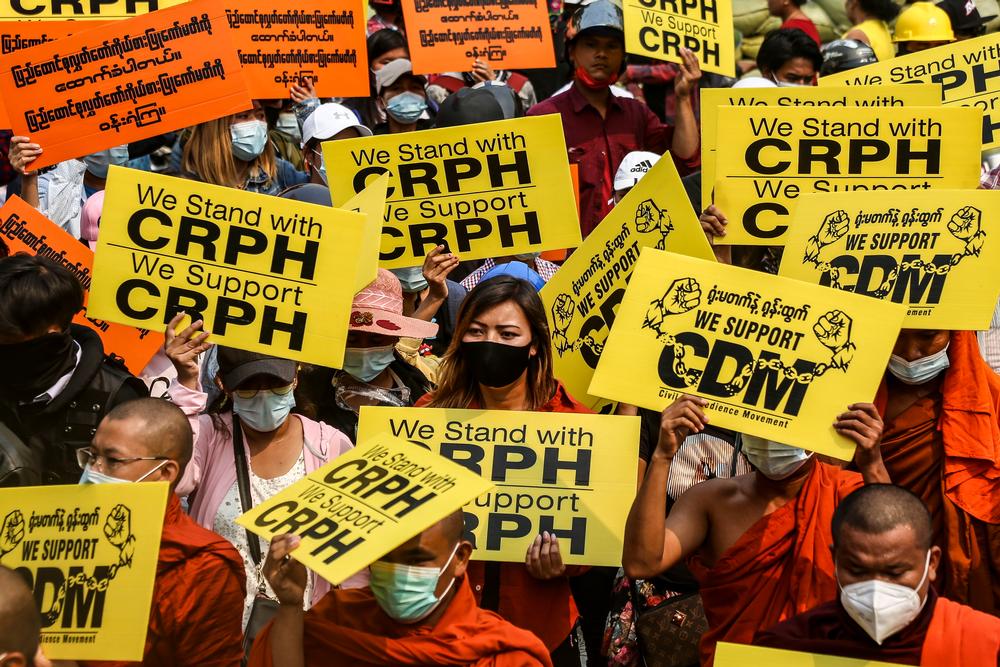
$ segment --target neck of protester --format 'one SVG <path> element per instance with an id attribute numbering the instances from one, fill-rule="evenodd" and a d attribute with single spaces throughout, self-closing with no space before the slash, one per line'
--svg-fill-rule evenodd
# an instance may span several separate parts
<path id="1" fill-rule="evenodd" d="M 387 114 L 388 125 L 390 134 L 408 132 L 412 132 L 416 130 L 417 125 L 416 123 L 408 124 L 404 124 L 400 123 L 390 115 Z"/>
<path id="2" fill-rule="evenodd" d="M 592 106 L 600 112 L 603 116 L 606 108 L 608 100 L 611 95 L 610 86 L 598 89 L 592 89 L 583 85 L 578 81 L 574 80 L 574 86 L 587 101 Z"/>
<path id="3" fill-rule="evenodd" d="M 479 388 L 482 399 L 482 408 L 489 410 L 526 410 L 528 396 L 527 385 L 527 371 L 525 371 L 520 378 L 510 385 L 503 387 L 491 387 L 480 384 Z"/>
<path id="4" fill-rule="evenodd" d="M 273 431 L 267 432 L 259 432 L 246 425 L 246 423 L 241 421 L 241 425 L 246 439 L 248 448 L 252 456 L 261 451 L 273 443 L 282 440 L 289 435 L 292 424 L 292 419 L 290 414 L 279 427 Z"/>
<path id="5" fill-rule="evenodd" d="M 770 479 L 758 471 L 754 475 L 753 487 L 759 496 L 765 498 L 779 498 L 792 499 L 798 495 L 817 463 L 816 456 L 812 457 L 791 475 L 783 479 L 777 480 Z"/>

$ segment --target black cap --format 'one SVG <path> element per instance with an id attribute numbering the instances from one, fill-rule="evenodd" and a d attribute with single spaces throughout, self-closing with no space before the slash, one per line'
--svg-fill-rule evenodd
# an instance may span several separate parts
<path id="1" fill-rule="evenodd" d="M 493 94 L 483 89 L 477 89 L 463 88 L 447 97 L 441 105 L 436 120 L 435 127 L 442 128 L 485 122 L 504 120 L 504 111 Z"/>
<path id="2" fill-rule="evenodd" d="M 979 32 L 994 16 L 981 17 L 974 0 L 943 0 L 936 5 L 948 14 L 953 31 L 960 32 Z"/>
<path id="3" fill-rule="evenodd" d="M 293 382 L 297 373 L 297 363 L 291 360 L 274 357 L 259 353 L 246 351 L 228 347 L 218 346 L 218 356 L 219 370 L 223 386 L 230 391 L 237 389 L 242 383 L 251 378 L 258 376 L 268 376 L 276 378 L 287 385 Z"/>

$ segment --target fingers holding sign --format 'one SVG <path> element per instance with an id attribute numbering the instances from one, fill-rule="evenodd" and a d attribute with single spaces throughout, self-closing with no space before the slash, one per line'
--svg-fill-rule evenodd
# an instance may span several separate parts
<path id="1" fill-rule="evenodd" d="M 677 64 L 681 72 L 675 79 L 675 94 L 680 99 L 689 97 L 694 92 L 694 87 L 700 79 L 702 74 L 697 56 L 690 49 L 682 48 L 678 51 L 683 61 Z"/>
<path id="2" fill-rule="evenodd" d="M 883 430 L 883 421 L 874 405 L 870 403 L 856 403 L 848 406 L 848 411 L 839 415 L 833 425 L 839 434 L 853 441 L 856 445 L 854 461 L 864 477 L 867 483 L 890 483 L 890 479 L 882 459 L 880 447 Z"/>
<path id="3" fill-rule="evenodd" d="M 447 276 L 460 264 L 457 256 L 447 251 L 446 245 L 438 245 L 426 255 L 422 269 L 423 274 L 428 283 L 431 298 L 444 300 L 448 297 Z"/>
<path id="4" fill-rule="evenodd" d="M 294 84 L 289 88 L 290 98 L 293 102 L 300 104 L 309 100 L 318 98 L 311 77 L 302 77 L 298 84 Z"/>
<path id="5" fill-rule="evenodd" d="M 28 167 L 35 159 L 41 155 L 43 151 L 40 145 L 31 142 L 30 138 L 23 136 L 12 136 L 10 140 L 10 145 L 8 153 L 8 160 L 12 167 L 21 174 L 28 175 L 32 174 Z"/>
<path id="6" fill-rule="evenodd" d="M 275 594 L 280 604 L 302 608 L 307 580 L 307 571 L 303 564 L 291 558 L 290 553 L 298 548 L 301 542 L 298 536 L 290 534 L 285 534 L 274 537 L 271 542 L 263 569 L 263 573 Z"/>
<path id="7" fill-rule="evenodd" d="M 566 573 L 566 567 L 562 560 L 557 537 L 547 532 L 543 532 L 537 536 L 529 548 L 526 555 L 525 564 L 532 577 L 541 580 L 547 580 L 562 576 Z"/>
<path id="8" fill-rule="evenodd" d="M 199 368 L 199 356 L 212 347 L 212 343 L 206 342 L 210 335 L 208 331 L 203 331 L 204 324 L 202 320 L 193 321 L 190 325 L 178 333 L 176 331 L 184 317 L 186 313 L 177 313 L 168 324 L 165 331 L 164 353 L 178 372 L 178 383 L 192 390 L 198 390 Z"/>

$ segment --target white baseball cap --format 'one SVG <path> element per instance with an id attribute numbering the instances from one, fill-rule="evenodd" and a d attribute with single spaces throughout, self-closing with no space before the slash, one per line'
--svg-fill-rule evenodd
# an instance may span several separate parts
<path id="1" fill-rule="evenodd" d="M 734 89 L 759 88 L 776 88 L 777 84 L 773 80 L 758 76 L 750 76 L 739 80 L 731 87 Z"/>
<path id="2" fill-rule="evenodd" d="M 615 191 L 623 190 L 635 186 L 639 181 L 657 162 L 661 156 L 655 153 L 643 151 L 634 151 L 627 154 L 623 159 L 614 177 L 613 187 Z"/>
<path id="3" fill-rule="evenodd" d="M 304 148 L 311 140 L 316 139 L 323 141 L 331 138 L 343 130 L 350 128 L 356 129 L 361 136 L 372 136 L 372 130 L 360 123 L 354 112 L 340 104 L 334 103 L 324 103 L 317 107 L 303 122 L 301 147 Z"/>

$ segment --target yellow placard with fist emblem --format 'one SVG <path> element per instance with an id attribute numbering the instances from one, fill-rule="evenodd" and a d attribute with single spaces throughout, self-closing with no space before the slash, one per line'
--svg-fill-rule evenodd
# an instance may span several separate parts
<path id="1" fill-rule="evenodd" d="M 141 661 L 143 656 L 168 489 L 167 483 L 126 484 L 54 486 L 0 489 L 0 564 L 16 571 L 30 584 L 41 616 L 41 644 L 48 658 L 63 660 Z"/>
<path id="2" fill-rule="evenodd" d="M 714 261 L 714 255 L 690 204 L 672 160 L 660 160 L 618 204 L 567 260 L 541 291 L 552 333 L 554 374 L 566 387 L 570 394 L 596 412 L 609 413 L 615 402 L 586 394 L 605 341 L 642 248 L 653 247 Z"/>
<path id="3" fill-rule="evenodd" d="M 642 251 L 590 386 L 591 394 L 660 411 L 684 393 L 708 399 L 706 413 L 712 424 L 849 460 L 856 445 L 833 429 L 835 418 L 851 404 L 873 401 L 905 313 L 903 306 L 803 282 L 652 249 Z"/>
<path id="4" fill-rule="evenodd" d="M 996 269 L 1000 256 L 1000 195 L 983 189 L 908 193 L 904 198 L 887 197 L 884 193 L 858 193 L 849 198 L 826 194 L 805 195 L 796 208 L 779 274 L 907 305 L 906 328 L 980 330 L 989 328 L 1000 284 L 1000 272 Z"/>

